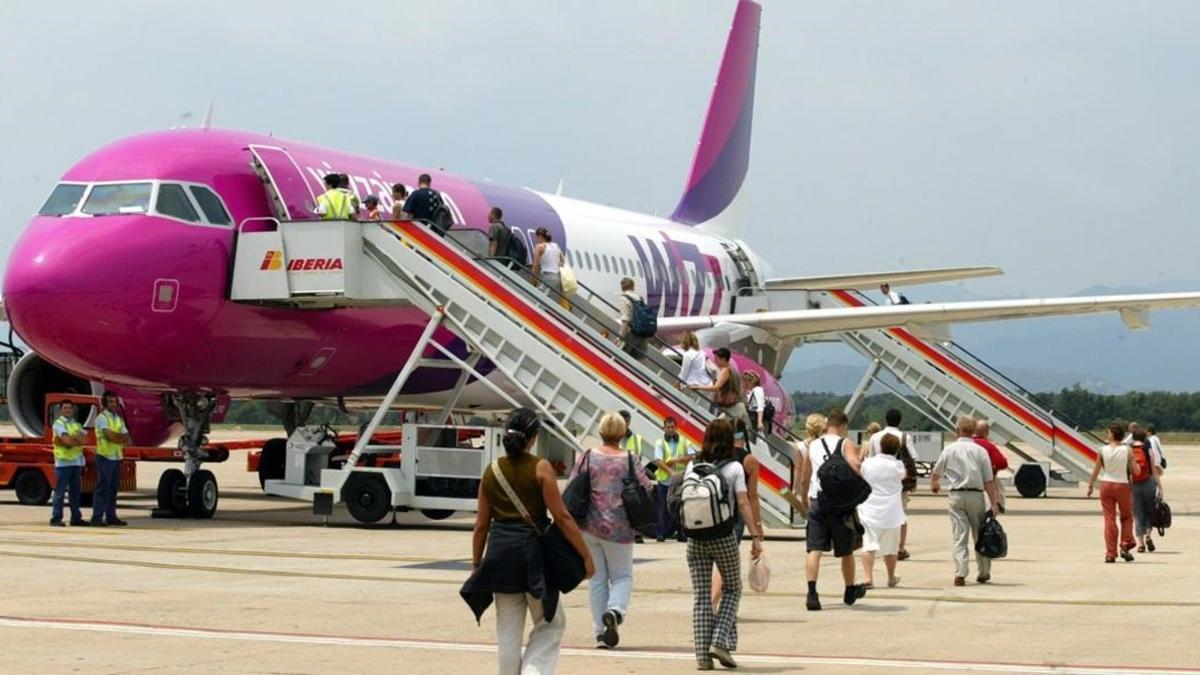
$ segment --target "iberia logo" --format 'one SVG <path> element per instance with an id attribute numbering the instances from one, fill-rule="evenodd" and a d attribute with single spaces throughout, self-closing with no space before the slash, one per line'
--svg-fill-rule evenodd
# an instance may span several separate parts
<path id="1" fill-rule="evenodd" d="M 260 266 L 260 270 L 278 270 L 282 268 L 283 256 L 281 251 L 275 250 L 271 250 L 266 253 Z"/>
<path id="2" fill-rule="evenodd" d="M 343 270 L 343 258 L 300 258 L 288 260 L 287 271 L 330 271 Z"/>

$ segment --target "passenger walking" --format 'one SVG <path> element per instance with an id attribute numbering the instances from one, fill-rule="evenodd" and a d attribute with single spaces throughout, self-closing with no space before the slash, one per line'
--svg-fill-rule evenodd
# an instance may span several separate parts
<path id="1" fill-rule="evenodd" d="M 348 195 L 343 191 L 339 189 L 340 181 L 340 174 L 330 173 L 325 175 L 323 180 L 326 188 L 325 192 L 318 196 L 313 212 L 325 220 L 352 220 L 352 203 Z"/>
<path id="2" fill-rule="evenodd" d="M 953 558 L 955 563 L 954 586 L 964 586 L 969 572 L 969 557 L 971 549 L 968 540 L 977 541 L 981 525 L 988 510 L 984 498 L 985 492 L 992 505 L 997 503 L 994 478 L 987 452 L 973 441 L 976 420 L 969 416 L 962 416 L 957 420 L 956 429 L 958 440 L 944 448 L 935 465 L 931 477 L 931 489 L 934 494 L 940 493 L 943 478 L 949 491 L 949 511 L 952 527 Z M 990 582 L 990 558 L 976 555 L 979 573 L 975 581 L 982 583 Z"/>
<path id="3" fill-rule="evenodd" d="M 338 186 L 338 190 L 344 194 L 350 201 L 350 212 L 349 219 L 353 220 L 357 220 L 360 207 L 360 201 L 356 193 L 352 188 L 350 178 L 347 173 L 338 174 L 339 181 Z"/>
<path id="4" fill-rule="evenodd" d="M 421 174 L 418 178 L 418 189 L 412 192 L 405 201 L 402 210 L 410 216 L 412 220 L 427 222 L 440 232 L 444 232 L 450 228 L 451 224 L 448 217 L 449 213 L 445 206 L 441 193 L 431 187 L 432 179 L 429 174 Z"/>
<path id="5" fill-rule="evenodd" d="M 863 546 L 862 533 L 855 509 L 843 512 L 821 502 L 822 486 L 817 474 L 824 462 L 839 453 L 854 472 L 861 474 L 859 454 L 851 440 L 845 437 L 849 420 L 842 411 L 828 417 L 824 434 L 807 444 L 807 450 L 801 458 L 801 477 L 802 501 L 809 514 L 806 529 L 806 545 L 807 555 L 805 567 L 807 586 L 806 609 L 819 612 L 822 608 L 817 588 L 822 553 L 831 551 L 840 561 L 844 587 L 843 604 L 852 605 L 867 594 L 865 585 L 855 583 L 855 565 L 853 553 Z"/>
<path id="6" fill-rule="evenodd" d="M 767 407 L 766 395 L 759 376 L 756 372 L 748 370 L 742 377 L 749 420 L 749 429 L 748 442 L 753 443 L 770 432 L 766 427 L 767 423 L 766 417 Z"/>
<path id="7" fill-rule="evenodd" d="M 379 207 L 379 200 L 377 196 L 373 194 L 369 194 L 365 199 L 363 203 L 366 210 L 366 221 L 382 221 L 382 214 Z"/>
<path id="8" fill-rule="evenodd" d="M 403 209 L 408 197 L 408 191 L 406 187 L 403 183 L 395 183 L 392 187 L 392 196 L 393 200 L 392 215 L 392 219 L 396 221 L 401 221 L 410 220 L 411 216 Z"/>
<path id="9" fill-rule="evenodd" d="M 120 403 L 116 394 L 107 390 L 102 396 L 103 411 L 97 416 L 95 424 L 96 444 L 95 457 L 96 461 L 97 479 L 93 500 L 92 525 L 103 526 L 126 526 L 127 522 L 117 517 L 116 503 L 119 486 L 119 469 L 123 456 L 123 450 L 131 441 L 125 421 L 121 414 Z"/>
<path id="10" fill-rule="evenodd" d="M 1133 561 L 1134 557 L 1130 552 L 1136 544 L 1134 537 L 1132 493 L 1129 479 L 1135 467 L 1130 447 L 1120 442 L 1125 432 L 1121 424 L 1115 423 L 1108 428 L 1108 444 L 1100 446 L 1088 485 L 1087 496 L 1091 498 L 1098 477 L 1100 481 L 1100 502 L 1104 519 L 1105 563 L 1114 563 L 1118 554 L 1127 562 Z M 1119 541 L 1117 523 L 1118 511 L 1120 522 Z"/>
<path id="11" fill-rule="evenodd" d="M 512 233 L 508 226 L 502 221 L 503 213 L 499 207 L 491 207 L 487 218 L 489 225 L 489 257 L 495 258 L 507 253 L 509 249 L 509 243 Z"/>
<path id="12" fill-rule="evenodd" d="M 83 448 L 87 438 L 82 426 L 75 418 L 75 405 L 70 401 L 63 401 L 58 404 L 59 415 L 52 424 L 53 438 L 53 451 L 55 471 L 55 484 L 52 500 L 52 513 L 49 525 L 56 527 L 64 527 L 63 518 L 64 493 L 69 492 L 70 525 L 75 526 L 86 526 L 90 524 L 83 517 L 81 511 L 81 476 L 85 463 Z"/>
<path id="13" fill-rule="evenodd" d="M 629 277 L 623 277 L 620 282 L 619 309 L 620 313 L 619 338 L 623 351 L 636 357 L 642 355 L 646 337 L 638 334 L 633 330 L 633 317 L 637 303 L 644 303 L 644 299 L 635 290 L 635 281 Z"/>
<path id="14" fill-rule="evenodd" d="M 800 488 L 803 484 L 802 469 L 810 444 L 825 433 L 827 422 L 826 417 L 818 413 L 812 413 L 807 416 L 805 420 L 804 439 L 797 442 L 793 463 L 793 485 L 795 490 L 800 490 L 802 506 L 807 500 L 804 496 L 807 491 Z M 807 505 L 803 514 L 807 519 Z"/>
<path id="15" fill-rule="evenodd" d="M 688 386 L 692 390 L 713 392 L 713 404 L 719 409 L 721 413 L 732 420 L 741 419 L 745 425 L 749 423 L 746 406 L 741 394 L 740 380 L 733 368 L 731 361 L 732 354 L 728 348 L 722 347 L 713 351 L 714 362 L 717 368 L 716 381 L 709 385 L 694 384 Z"/>
<path id="16" fill-rule="evenodd" d="M 906 468 L 906 476 L 902 485 L 902 507 L 906 515 L 912 494 L 917 487 L 917 471 L 910 436 L 898 428 L 902 421 L 902 412 L 898 409 L 892 408 L 885 411 L 885 426 L 879 431 L 869 437 L 867 448 L 870 455 L 875 456 L 881 454 L 881 441 L 886 436 L 896 437 L 900 444 L 898 458 Z M 910 555 L 906 548 L 909 527 L 907 521 L 901 525 L 897 560 L 909 560 Z"/>
<path id="17" fill-rule="evenodd" d="M 1131 487 L 1136 535 L 1138 542 L 1138 552 L 1154 551 L 1156 547 L 1151 536 L 1153 516 L 1157 501 L 1163 499 L 1161 458 L 1149 442 L 1146 431 L 1139 429 L 1133 432 L 1131 450 L 1133 466 L 1131 473 Z"/>
<path id="18" fill-rule="evenodd" d="M 871 487 L 870 497 L 856 509 L 864 529 L 864 541 L 862 561 L 864 572 L 864 583 L 867 588 L 873 588 L 873 574 L 876 555 L 883 556 L 888 576 L 887 587 L 895 587 L 901 581 L 895 574 L 901 527 L 907 518 L 902 505 L 902 483 L 908 472 L 899 458 L 900 441 L 896 436 L 888 434 L 882 437 L 880 445 L 881 452 L 864 460 L 861 465 L 862 475 Z"/>
<path id="19" fill-rule="evenodd" d="M 1161 440 L 1157 434 L 1155 425 L 1149 423 L 1146 427 L 1146 431 L 1151 448 L 1158 453 L 1160 467 L 1165 471 L 1167 464 L 1163 450 L 1163 446 Z"/>
<path id="20" fill-rule="evenodd" d="M 737 648 L 737 615 L 742 591 L 739 548 L 733 532 L 710 538 L 688 537 L 687 558 L 693 590 L 693 638 L 699 670 L 711 670 L 715 659 L 728 669 L 738 666 L 731 653 Z M 729 420 L 717 418 L 707 426 L 700 453 L 687 470 L 689 476 L 699 463 L 714 465 L 726 492 L 735 495 L 737 510 L 746 522 L 754 522 L 754 517 L 747 496 L 746 478 L 742 465 L 734 461 L 733 428 Z M 726 581 L 715 614 L 713 608 L 711 589 L 714 567 Z M 763 554 L 761 529 L 753 526 L 751 556 L 756 559 Z"/>
<path id="21" fill-rule="evenodd" d="M 587 517 L 582 527 L 584 539 L 591 552 L 596 572 L 589 582 L 590 605 L 597 648 L 613 648 L 619 643 L 618 627 L 627 616 L 632 589 L 633 555 L 635 532 L 631 525 L 623 503 L 622 493 L 631 468 L 638 483 L 650 494 L 655 490 L 655 485 L 646 474 L 643 462 L 620 445 L 626 438 L 627 425 L 619 414 L 609 412 L 601 419 L 599 430 L 603 444 L 578 457 L 571 477 L 585 469 L 590 477 L 591 498 Z"/>
<path id="22" fill-rule="evenodd" d="M 545 227 L 540 227 L 535 230 L 535 237 L 538 243 L 534 247 L 532 270 L 534 277 L 535 285 L 539 282 L 549 290 L 551 296 L 561 302 L 563 298 L 560 270 L 563 256 L 558 244 L 552 241 L 552 236 Z"/>
<path id="23" fill-rule="evenodd" d="M 901 292 L 892 290 L 889 284 L 885 282 L 880 287 L 880 291 L 888 305 L 905 305 L 910 304 L 907 298 Z"/>
<path id="24" fill-rule="evenodd" d="M 685 386 L 695 385 L 708 386 L 712 384 L 712 379 L 708 372 L 706 365 L 706 358 L 704 352 L 700 350 L 699 340 L 694 332 L 690 331 L 684 333 L 681 339 L 681 345 L 683 352 L 679 374 L 679 378 Z"/>
<path id="25" fill-rule="evenodd" d="M 995 490 L 998 501 L 992 504 L 993 508 L 999 513 L 1003 514 L 1006 510 L 1006 501 L 1002 484 L 999 479 L 998 472 L 1007 469 L 1009 465 L 1006 456 L 990 439 L 990 423 L 984 419 L 977 420 L 973 439 L 976 444 L 983 448 L 987 452 L 995 481 Z"/>
<path id="26" fill-rule="evenodd" d="M 761 504 L 758 493 L 761 464 L 747 448 L 749 434 L 747 428 L 742 420 L 734 420 L 734 459 L 742 465 L 747 487 L 747 497 L 755 526 L 751 531 L 765 532 L 761 514 Z M 712 594 L 714 609 L 717 607 L 723 591 L 723 581 L 720 570 L 714 570 Z M 746 522 L 739 512 L 735 512 L 734 533 L 736 542 L 740 545 L 747 527 Z"/>
<path id="27" fill-rule="evenodd" d="M 479 491 L 477 516 L 474 528 L 472 556 L 474 571 L 460 591 L 478 621 L 494 600 L 496 607 L 498 655 L 500 675 L 524 673 L 551 673 L 555 671 L 565 627 L 565 612 L 559 602 L 559 590 L 548 585 L 538 533 L 522 514 L 527 512 L 540 531 L 548 524 L 547 511 L 574 549 L 582 556 L 588 578 L 595 572 L 592 556 L 580 530 L 563 503 L 555 471 L 547 460 L 531 454 L 540 430 L 540 420 L 532 410 L 519 408 L 509 415 L 503 440 L 505 454 L 484 472 Z M 526 612 L 535 624 L 522 653 Z"/>
<path id="28" fill-rule="evenodd" d="M 695 453 L 694 447 L 684 442 L 677 431 L 677 420 L 673 417 L 666 417 L 663 422 L 663 437 L 656 441 L 653 460 L 656 466 L 656 476 L 655 496 L 658 515 L 658 527 L 656 538 L 658 542 L 664 542 L 666 538 L 674 534 L 678 541 L 687 541 L 683 531 L 674 517 L 667 501 L 670 484 L 673 478 L 682 474 L 683 469 L 694 459 Z"/>

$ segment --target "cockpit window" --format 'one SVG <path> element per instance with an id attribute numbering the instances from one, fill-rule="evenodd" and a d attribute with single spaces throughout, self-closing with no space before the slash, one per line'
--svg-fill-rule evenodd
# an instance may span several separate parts
<path id="1" fill-rule="evenodd" d="M 213 224 L 227 225 L 231 224 L 230 218 L 218 197 L 209 188 L 198 186 L 189 186 L 192 193 L 208 221 Z"/>
<path id="2" fill-rule="evenodd" d="M 182 186 L 164 183 L 160 185 L 155 208 L 158 213 L 164 215 L 195 223 L 201 222 L 199 216 L 187 196 Z"/>
<path id="3" fill-rule="evenodd" d="M 83 214 L 94 215 L 143 214 L 148 212 L 151 193 L 151 183 L 147 182 L 138 183 L 106 184 L 94 186 L 82 209 Z"/>
<path id="4" fill-rule="evenodd" d="M 86 189 L 86 185 L 61 183 L 56 186 L 40 210 L 38 215 L 53 216 L 60 216 L 74 212 Z"/>

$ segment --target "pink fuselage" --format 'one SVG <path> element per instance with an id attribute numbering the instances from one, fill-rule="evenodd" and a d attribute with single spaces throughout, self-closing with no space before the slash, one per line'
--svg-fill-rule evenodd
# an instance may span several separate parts
<path id="1" fill-rule="evenodd" d="M 409 354 L 429 318 L 414 308 L 372 308 L 310 310 L 256 306 L 229 301 L 230 273 L 237 226 L 245 219 L 275 216 L 263 183 L 251 165 L 251 145 L 286 149 L 311 192 L 320 194 L 319 176 L 328 170 L 349 174 L 358 195 L 375 194 L 390 208 L 390 184 L 400 181 L 412 189 L 423 169 L 254 134 L 212 130 L 176 130 L 129 137 L 94 152 L 65 173 L 62 180 L 79 182 L 165 180 L 205 184 L 221 196 L 235 225 L 226 227 L 188 223 L 149 215 L 117 215 L 93 217 L 35 216 L 11 252 L 4 281 L 5 310 L 18 333 L 42 358 L 94 382 L 151 391 L 208 391 L 240 397 L 320 398 L 377 396 L 384 392 Z M 487 229 L 487 210 L 494 205 L 504 208 L 506 223 L 521 228 L 548 227 L 565 248 L 568 244 L 561 217 L 534 192 L 427 171 L 434 175 L 434 187 L 451 196 L 462 228 Z M 420 369 L 404 388 L 408 396 L 451 388 L 458 374 L 444 369 Z M 155 291 L 162 282 L 177 284 L 177 299 L 169 309 L 155 306 Z M 437 337 L 445 345 L 459 342 L 444 330 Z M 768 395 L 783 397 L 772 377 Z"/>

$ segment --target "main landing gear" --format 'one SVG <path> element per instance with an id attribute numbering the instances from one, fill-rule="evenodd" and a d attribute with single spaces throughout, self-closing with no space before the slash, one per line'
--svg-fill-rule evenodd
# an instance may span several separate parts
<path id="1" fill-rule="evenodd" d="M 200 468 L 203 462 L 210 458 L 204 448 L 210 428 L 209 424 L 216 398 L 213 394 L 191 392 L 168 395 L 167 402 L 177 413 L 184 429 L 179 441 L 179 449 L 185 460 L 185 470 L 169 469 L 162 474 L 157 489 L 158 508 L 152 513 L 153 517 L 190 517 L 200 519 L 211 519 L 216 512 L 219 499 L 219 488 L 215 477 L 212 472 Z"/>

